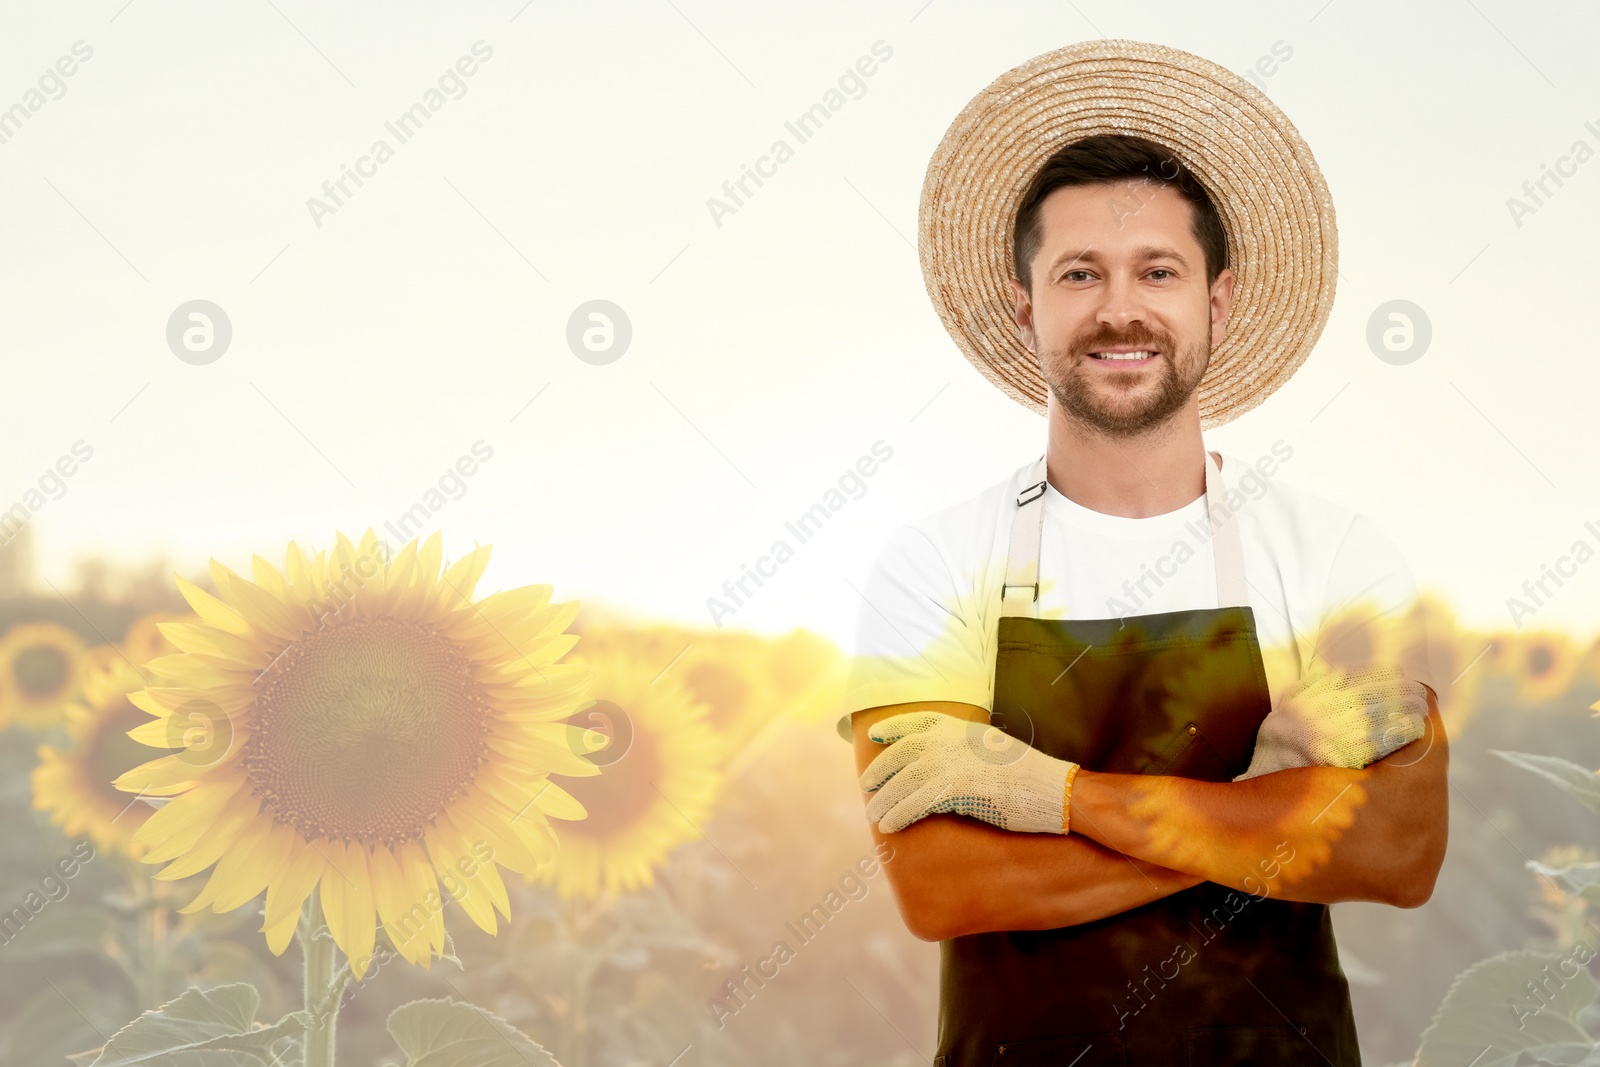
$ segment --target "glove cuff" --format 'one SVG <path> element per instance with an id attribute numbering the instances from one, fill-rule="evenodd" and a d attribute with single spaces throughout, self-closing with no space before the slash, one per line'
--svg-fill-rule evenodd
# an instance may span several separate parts
<path id="1" fill-rule="evenodd" d="M 1007 828 L 1027 832 L 1067 833 L 1071 785 L 1079 764 L 1049 756 L 1037 750 L 1030 749 L 1025 757 L 1027 766 L 1018 768 L 1019 773 L 1014 780 L 1014 792 L 1007 805 Z"/>
<path id="2" fill-rule="evenodd" d="M 1074 763 L 1069 763 L 1066 773 L 1063 788 L 1063 812 L 1061 833 L 1070 833 L 1070 814 L 1072 783 L 1081 765 Z"/>

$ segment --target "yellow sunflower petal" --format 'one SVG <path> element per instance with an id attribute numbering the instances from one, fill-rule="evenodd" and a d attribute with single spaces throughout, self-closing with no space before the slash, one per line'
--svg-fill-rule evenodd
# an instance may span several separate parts
<path id="1" fill-rule="evenodd" d="M 280 929 L 287 922 L 293 932 L 292 921 L 298 919 L 305 901 L 320 880 L 328 864 L 324 854 L 296 832 L 289 837 L 288 856 L 280 876 L 268 884 L 263 930 Z"/>
<path id="2" fill-rule="evenodd" d="M 218 587 L 252 627 L 263 630 L 282 641 L 293 640 L 315 625 L 309 606 L 296 603 L 286 603 L 265 590 L 213 561 L 213 571 Z"/>
<path id="3" fill-rule="evenodd" d="M 174 880 L 198 873 L 217 861 L 237 839 L 240 832 L 259 812 L 259 799 L 251 796 L 243 799 L 236 799 L 217 822 L 213 823 L 190 850 L 156 873 L 154 877 L 161 880 Z M 146 862 L 160 862 L 149 856 L 145 856 Z"/>
<path id="4" fill-rule="evenodd" d="M 390 941 L 401 955 L 411 963 L 422 965 L 431 953 L 425 936 L 426 930 L 426 901 L 412 898 L 407 877 L 394 853 L 390 849 L 378 848 L 371 852 L 371 869 L 373 894 L 378 916 Z"/>
<path id="5" fill-rule="evenodd" d="M 221 879 L 221 886 L 216 894 L 213 910 L 220 913 L 233 910 L 256 898 L 277 876 L 287 861 L 288 841 L 295 832 L 288 824 L 275 824 L 267 820 L 257 820 L 250 828 L 266 827 L 247 840 L 247 835 L 241 835 L 237 846 L 223 856 L 216 866 L 213 877 Z"/>
<path id="6" fill-rule="evenodd" d="M 300 603 L 310 603 L 320 592 L 314 581 L 311 562 L 300 547 L 292 540 L 287 546 L 285 578 L 289 583 L 296 601 Z"/>
<path id="7" fill-rule="evenodd" d="M 285 577 L 268 561 L 258 554 L 252 554 L 252 578 L 257 586 L 279 601 L 294 603 L 296 599 Z"/>
<path id="8" fill-rule="evenodd" d="M 493 851 L 493 861 L 519 873 L 532 874 L 540 866 L 540 860 L 520 839 L 509 823 L 515 812 L 497 812 L 494 817 L 481 819 L 474 813 L 485 804 L 486 798 L 466 798 L 452 809 L 448 816 L 468 839 L 486 842 Z M 508 904 L 501 910 L 509 918 Z"/>
<path id="9" fill-rule="evenodd" d="M 486 545 L 477 547 L 447 569 L 441 580 L 463 601 L 470 601 L 490 559 L 491 547 Z"/>
<path id="10" fill-rule="evenodd" d="M 425 839 L 428 854 L 439 880 L 457 901 L 469 918 L 488 934 L 495 935 L 497 928 L 493 906 L 488 897 L 488 890 L 477 877 L 483 865 L 481 859 L 472 853 L 469 843 L 464 840 L 448 818 L 441 816 L 429 830 Z"/>
<path id="11" fill-rule="evenodd" d="M 422 843 L 414 841 L 406 841 L 395 847 L 394 856 L 405 879 L 409 894 L 412 898 L 423 902 L 426 952 L 422 953 L 425 960 L 431 959 L 431 955 L 444 952 L 445 932 L 443 917 L 444 902 L 440 895 L 436 874 Z M 414 930 L 409 936 L 416 937 Z"/>
<path id="12" fill-rule="evenodd" d="M 320 899 L 330 934 L 348 959 L 353 975 L 360 980 L 370 967 L 375 941 L 376 921 L 367 848 L 357 843 L 345 844 L 337 840 L 317 842 L 325 851 L 330 862 L 319 884 Z"/>
<path id="13" fill-rule="evenodd" d="M 237 634 L 245 634 L 248 630 L 248 625 L 240 614 L 233 608 L 178 574 L 176 578 L 178 590 L 203 622 L 218 629 Z"/>
<path id="14" fill-rule="evenodd" d="M 256 895 L 265 883 L 264 878 L 254 891 L 232 900 L 250 879 L 247 867 L 252 864 L 259 865 L 267 854 L 264 847 L 271 830 L 271 822 L 259 820 L 248 824 L 237 839 L 237 846 L 225 852 L 217 862 L 204 886 L 190 903 L 179 909 L 180 913 L 191 914 L 215 903 L 214 911 L 221 913 L 242 905 Z"/>
<path id="15" fill-rule="evenodd" d="M 159 796 L 169 796 L 189 790 L 215 768 L 216 764 L 204 765 L 188 756 L 187 752 L 178 752 L 151 761 L 125 772 L 113 781 L 115 787 L 126 792 Z"/>
<path id="16" fill-rule="evenodd" d="M 183 651 L 202 657 L 202 663 L 234 670 L 260 670 L 265 668 L 277 654 L 276 646 L 203 624 L 177 623 L 161 623 L 159 629 L 166 638 Z"/>
<path id="17" fill-rule="evenodd" d="M 151 813 L 135 835 L 135 840 L 140 843 L 174 848 L 174 856 L 191 847 L 211 824 L 225 812 L 231 800 L 246 784 L 246 779 L 241 775 L 202 781 L 190 790 L 178 795 Z"/>
<path id="18" fill-rule="evenodd" d="M 272 925 L 263 924 L 261 931 L 265 934 L 269 950 L 276 956 L 281 956 L 296 932 L 300 916 L 298 908 L 281 917 L 277 923 Z"/>

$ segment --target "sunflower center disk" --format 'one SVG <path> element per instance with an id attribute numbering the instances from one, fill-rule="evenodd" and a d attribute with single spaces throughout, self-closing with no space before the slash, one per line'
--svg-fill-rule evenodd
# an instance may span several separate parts
<path id="1" fill-rule="evenodd" d="M 61 690 L 68 679 L 70 671 L 69 662 L 60 650 L 50 647 L 29 647 L 21 650 L 14 659 L 13 673 L 19 688 L 27 695 L 33 697 L 53 694 Z"/>
<path id="2" fill-rule="evenodd" d="M 561 834 L 599 841 L 609 841 L 631 829 L 661 804 L 659 785 L 664 769 L 659 737 L 652 730 L 641 728 L 635 722 L 627 739 L 627 748 L 618 758 L 603 764 L 599 776 L 561 778 L 560 786 L 584 806 L 587 812 L 585 819 L 561 823 Z M 590 726 L 581 714 L 567 720 L 575 725 Z"/>
<path id="3" fill-rule="evenodd" d="M 254 731 L 241 758 L 255 790 L 271 806 L 278 821 L 292 823 L 306 838 L 327 837 L 387 846 L 420 836 L 449 803 L 471 785 L 478 767 L 488 757 L 489 708 L 469 661 L 451 641 L 424 627 L 397 619 L 355 621 L 307 636 L 291 645 L 263 675 Z"/>

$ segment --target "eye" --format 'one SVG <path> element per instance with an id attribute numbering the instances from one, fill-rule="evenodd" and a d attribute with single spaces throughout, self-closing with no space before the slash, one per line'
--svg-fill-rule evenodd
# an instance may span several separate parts
<path id="1" fill-rule="evenodd" d="M 1150 272 L 1153 275 L 1159 274 L 1171 276 L 1173 272 L 1165 268 L 1156 268 Z M 1156 279 L 1160 281 L 1165 279 Z"/>
<path id="2" fill-rule="evenodd" d="M 1076 281 L 1080 279 L 1074 278 L 1075 275 L 1087 276 L 1088 271 L 1081 269 L 1075 269 L 1066 272 L 1062 277 L 1066 280 Z"/>

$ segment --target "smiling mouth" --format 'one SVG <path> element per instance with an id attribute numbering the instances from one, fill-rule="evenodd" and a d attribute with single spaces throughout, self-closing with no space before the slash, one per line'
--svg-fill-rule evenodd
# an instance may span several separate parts
<path id="1" fill-rule="evenodd" d="M 1155 350 L 1140 350 L 1124 352 L 1101 351 L 1087 353 L 1090 357 L 1098 361 L 1119 366 L 1141 366 L 1153 361 L 1160 353 Z"/>

